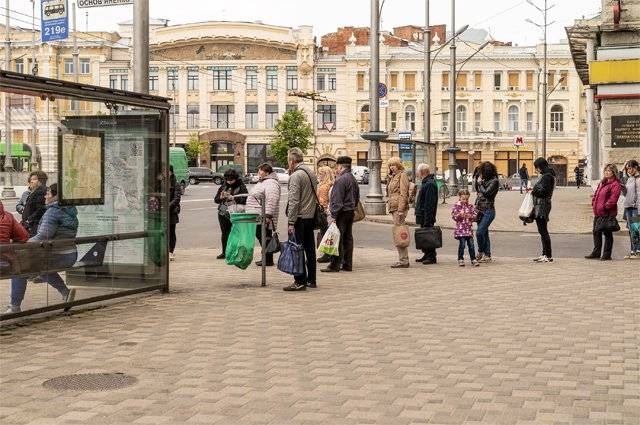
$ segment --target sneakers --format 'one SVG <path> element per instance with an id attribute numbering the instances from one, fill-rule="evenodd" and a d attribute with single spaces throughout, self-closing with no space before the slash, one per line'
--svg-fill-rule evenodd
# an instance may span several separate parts
<path id="1" fill-rule="evenodd" d="M 476 260 L 472 260 L 471 263 L 471 265 L 475 267 L 479 267 L 480 265 L 480 263 Z"/>
<path id="2" fill-rule="evenodd" d="M 541 256 L 533 260 L 534 262 L 541 263 L 546 263 L 553 262 L 553 259 L 548 257 L 544 255 Z"/>
<path id="3" fill-rule="evenodd" d="M 624 256 L 624 259 L 635 259 L 640 258 L 640 253 L 638 252 L 630 252 L 628 255 Z"/>
<path id="4" fill-rule="evenodd" d="M 477 261 L 480 263 L 490 263 L 493 261 L 491 256 L 484 254 L 482 254 L 478 259 Z"/>
<path id="5" fill-rule="evenodd" d="M 465 267 L 465 263 L 464 260 L 458 260 L 458 265 L 461 267 Z"/>
<path id="6" fill-rule="evenodd" d="M 307 288 L 306 284 L 294 283 L 291 285 L 283 288 L 283 291 L 288 291 L 286 292 L 295 291 L 305 291 Z"/>
<path id="7" fill-rule="evenodd" d="M 482 262 L 482 260 L 484 256 L 485 255 L 481 252 L 477 254 L 476 261 L 481 262 Z"/>
<path id="8" fill-rule="evenodd" d="M 175 259 L 175 254 L 170 252 L 169 255 L 169 259 L 170 261 L 174 261 Z"/>
<path id="9" fill-rule="evenodd" d="M 9 305 L 3 313 L 4 314 L 10 314 L 22 312 L 20 306 Z"/>

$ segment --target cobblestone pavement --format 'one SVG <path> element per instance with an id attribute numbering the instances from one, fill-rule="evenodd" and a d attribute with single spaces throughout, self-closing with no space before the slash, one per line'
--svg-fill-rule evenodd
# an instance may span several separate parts
<path id="1" fill-rule="evenodd" d="M 555 190 L 549 230 L 552 233 L 563 233 L 567 234 L 586 233 L 591 233 L 592 227 L 592 220 L 591 195 L 593 191 L 589 187 L 578 190 L 574 187 L 562 187 Z M 535 223 L 524 227 L 517 215 L 524 196 L 517 191 L 513 191 L 500 191 L 496 198 L 496 218 L 490 228 L 495 231 L 538 232 Z M 438 225 L 445 228 L 453 228 L 454 224 L 451 218 L 451 211 L 453 204 L 459 199 L 456 197 L 449 197 L 446 204 L 439 203 L 437 214 Z M 384 223 L 392 223 L 390 216 L 367 216 L 368 221 Z M 412 208 L 408 215 L 408 224 L 415 224 L 415 213 Z M 472 193 L 471 198 L 473 202 L 476 195 Z M 621 201 L 625 198 L 621 197 Z"/>
<path id="2" fill-rule="evenodd" d="M 45 320 L 33 320 L 25 326 L 5 325 L 0 330 L 0 423 L 5 424 L 387 424 L 391 425 L 416 424 L 640 424 L 639 324 L 640 298 L 639 274 L 620 262 L 605 264 L 566 259 L 543 265 L 507 258 L 479 268 L 459 268 L 452 257 L 440 256 L 441 264 L 397 270 L 387 268 L 398 254 L 391 250 L 367 249 L 357 251 L 354 273 L 320 274 L 318 289 L 286 294 L 280 288 L 291 279 L 271 268 L 268 287 L 260 288 L 258 268 L 241 271 L 214 259 L 214 250 L 180 251 L 172 269 L 172 293 L 137 297 L 104 308 L 80 310 Z M 138 384 L 120 390 L 100 392 L 58 392 L 44 388 L 41 383 L 56 376 L 89 372 L 121 372 L 138 378 Z"/>

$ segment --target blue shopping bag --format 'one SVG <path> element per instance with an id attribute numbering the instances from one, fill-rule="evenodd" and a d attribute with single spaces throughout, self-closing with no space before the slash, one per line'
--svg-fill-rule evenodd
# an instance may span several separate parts
<path id="1" fill-rule="evenodd" d="M 278 270 L 291 275 L 298 276 L 303 274 L 304 270 L 304 250 L 302 244 L 298 243 L 294 235 L 289 235 L 289 239 L 286 241 L 281 243 L 281 252 L 279 257 L 277 266 Z"/>

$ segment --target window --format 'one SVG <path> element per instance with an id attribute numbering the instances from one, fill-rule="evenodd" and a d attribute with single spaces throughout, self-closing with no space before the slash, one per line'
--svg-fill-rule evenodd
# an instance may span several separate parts
<path id="1" fill-rule="evenodd" d="M 212 128 L 223 129 L 234 128 L 234 105 L 210 105 L 211 114 L 210 119 Z"/>
<path id="2" fill-rule="evenodd" d="M 501 113 L 499 112 L 494 112 L 494 131 L 496 132 L 500 132 L 501 130 Z"/>
<path id="3" fill-rule="evenodd" d="M 329 82 L 328 86 L 328 90 L 333 91 L 335 91 L 337 88 L 337 80 L 336 73 L 334 72 L 329 74 L 328 75 L 328 82 Z"/>
<path id="4" fill-rule="evenodd" d="M 416 89 L 416 74 L 414 73 L 405 73 L 404 76 L 404 87 L 405 91 L 415 91 Z"/>
<path id="5" fill-rule="evenodd" d="M 515 105 L 511 105 L 508 109 L 508 130 L 512 132 L 515 132 L 519 130 L 519 110 L 517 106 Z"/>
<path id="6" fill-rule="evenodd" d="M 72 99 L 70 102 L 70 109 L 74 111 L 78 111 L 80 108 L 80 103 L 78 100 Z"/>
<path id="7" fill-rule="evenodd" d="M 167 68 L 167 89 L 170 91 L 175 91 L 178 87 L 179 86 L 178 79 L 178 68 L 172 67 L 171 68 Z"/>
<path id="8" fill-rule="evenodd" d="M 467 86 L 467 74 L 465 73 L 458 73 L 456 80 L 456 87 L 458 91 L 462 91 L 466 90 Z"/>
<path id="9" fill-rule="evenodd" d="M 190 129 L 194 129 L 199 127 L 199 105 L 193 104 L 187 106 L 187 128 Z"/>
<path id="10" fill-rule="evenodd" d="M 298 108 L 298 105 L 296 104 L 286 104 L 285 108 L 285 112 L 288 112 L 299 109 Z"/>
<path id="11" fill-rule="evenodd" d="M 90 74 L 90 60 L 88 59 L 80 59 L 80 70 L 81 74 Z"/>
<path id="12" fill-rule="evenodd" d="M 175 104 L 172 104 L 169 111 L 170 115 L 170 124 L 171 128 L 178 128 L 179 118 L 179 105 Z"/>
<path id="13" fill-rule="evenodd" d="M 110 75 L 109 78 L 109 85 L 110 89 L 117 89 L 118 77 L 117 75 Z"/>
<path id="14" fill-rule="evenodd" d="M 258 129 L 258 105 L 252 104 L 248 104 L 245 108 L 245 128 L 250 129 Z"/>
<path id="15" fill-rule="evenodd" d="M 442 83 L 441 84 L 441 90 L 445 91 L 449 90 L 449 73 L 447 72 L 443 72 L 441 76 Z"/>
<path id="16" fill-rule="evenodd" d="M 530 132 L 533 131 L 533 112 L 527 112 L 526 115 L 526 131 Z"/>
<path id="17" fill-rule="evenodd" d="M 514 91 L 515 91 L 519 90 L 519 72 L 509 72 L 508 75 L 509 90 Z"/>
<path id="18" fill-rule="evenodd" d="M 128 75 L 121 75 L 120 78 L 120 89 L 125 91 L 128 90 Z"/>
<path id="19" fill-rule="evenodd" d="M 324 74 L 318 74 L 317 77 L 316 87 L 318 91 L 325 91 L 326 89 L 326 75 Z"/>
<path id="20" fill-rule="evenodd" d="M 394 72 L 390 74 L 390 84 L 389 82 L 390 89 L 395 90 L 398 88 L 398 73 Z"/>
<path id="21" fill-rule="evenodd" d="M 482 73 L 480 72 L 475 72 L 474 75 L 474 85 L 476 90 L 481 90 L 482 84 Z"/>
<path id="22" fill-rule="evenodd" d="M 298 78 L 297 67 L 293 66 L 288 66 L 286 72 L 287 90 L 297 90 L 298 88 Z"/>
<path id="23" fill-rule="evenodd" d="M 213 67 L 213 91 L 224 91 L 231 90 L 232 69 L 227 67 Z"/>
<path id="24" fill-rule="evenodd" d="M 267 67 L 266 68 L 266 89 L 269 90 L 277 90 L 277 67 L 275 66 L 269 66 Z"/>
<path id="25" fill-rule="evenodd" d="M 555 105 L 551 107 L 550 127 L 550 131 L 555 133 L 564 131 L 564 120 L 563 107 L 560 105 Z"/>
<path id="26" fill-rule="evenodd" d="M 24 61 L 21 59 L 16 59 L 15 62 L 15 72 L 20 73 L 24 73 Z"/>
<path id="27" fill-rule="evenodd" d="M 397 131 L 397 112 L 391 112 L 390 115 L 390 119 L 391 123 L 390 124 L 391 128 L 390 131 L 393 132 Z"/>
<path id="28" fill-rule="evenodd" d="M 74 64 L 73 59 L 65 59 L 64 62 L 64 73 L 67 74 L 72 74 L 75 72 L 74 69 Z"/>
<path id="29" fill-rule="evenodd" d="M 318 73 L 316 78 L 317 90 L 320 91 L 326 91 L 324 90 L 335 91 L 336 89 L 337 81 L 335 68 L 319 68 Z"/>
<path id="30" fill-rule="evenodd" d="M 456 131 L 459 132 L 466 132 L 467 110 L 467 108 L 463 105 L 458 105 L 456 108 Z"/>
<path id="31" fill-rule="evenodd" d="M 370 109 L 368 104 L 366 104 L 361 107 L 360 112 L 360 131 L 365 132 L 363 131 L 368 131 L 370 123 Z"/>
<path id="32" fill-rule="evenodd" d="M 198 90 L 199 77 L 198 68 L 196 67 L 188 67 L 187 72 L 187 89 L 190 91 L 194 91 Z"/>
<path id="33" fill-rule="evenodd" d="M 560 90 L 567 90 L 568 84 L 568 74 L 566 71 L 562 71 L 560 74 Z"/>
<path id="34" fill-rule="evenodd" d="M 526 74 L 526 89 L 530 91 L 533 90 L 534 73 L 530 71 L 529 70 Z"/>
<path id="35" fill-rule="evenodd" d="M 326 123 L 333 123 L 335 129 L 336 121 L 336 105 L 332 104 L 325 104 L 323 105 L 319 105 L 317 111 L 317 118 L 318 129 L 324 129 Z"/>
<path id="36" fill-rule="evenodd" d="M 555 71 L 548 71 L 548 83 L 547 81 L 549 91 L 554 87 L 555 83 Z"/>
<path id="37" fill-rule="evenodd" d="M 443 112 L 442 115 L 442 131 L 444 132 L 448 131 L 449 127 L 449 113 L 447 112 Z"/>
<path id="38" fill-rule="evenodd" d="M 412 105 L 408 105 L 405 109 L 405 128 L 406 130 L 415 131 L 416 127 L 416 125 L 415 118 L 416 120 L 415 107 Z"/>
<path id="39" fill-rule="evenodd" d="M 481 131 L 481 112 L 475 112 L 474 115 L 474 130 L 477 134 L 478 133 Z"/>
<path id="40" fill-rule="evenodd" d="M 149 91 L 154 91 L 158 90 L 158 68 L 156 67 L 152 67 L 150 68 L 149 69 Z"/>
<path id="41" fill-rule="evenodd" d="M 360 91 L 364 91 L 365 89 L 364 79 L 365 75 L 364 72 L 358 72 L 357 75 L 357 90 Z"/>
<path id="42" fill-rule="evenodd" d="M 359 166 L 368 166 L 368 152 L 366 151 L 358 151 L 357 154 L 357 160 L 356 165 Z"/>
<path id="43" fill-rule="evenodd" d="M 502 76 L 501 72 L 495 72 L 494 75 L 494 88 L 495 90 L 499 90 L 501 89 L 502 81 Z"/>
<path id="44" fill-rule="evenodd" d="M 257 67 L 246 67 L 245 70 L 246 86 L 246 90 L 257 90 L 258 80 L 258 78 Z"/>
<path id="45" fill-rule="evenodd" d="M 266 128 L 271 129 L 273 129 L 278 119 L 278 105 L 276 104 L 267 104 L 266 107 Z"/>

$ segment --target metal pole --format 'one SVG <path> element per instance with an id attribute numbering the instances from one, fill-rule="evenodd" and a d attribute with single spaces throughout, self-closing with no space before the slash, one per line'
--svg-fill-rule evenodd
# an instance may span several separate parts
<path id="1" fill-rule="evenodd" d="M 541 69 L 538 61 L 538 68 L 536 86 L 537 84 L 536 105 L 536 124 L 535 147 L 535 157 L 537 158 L 539 155 L 539 149 L 540 127 L 540 112 L 541 108 L 540 103 L 540 93 L 541 81 L 540 83 Z"/>
<path id="2" fill-rule="evenodd" d="M 365 206 L 369 215 L 384 215 L 386 212 L 386 204 L 384 203 L 381 184 L 381 167 L 382 163 L 380 145 L 380 140 L 385 139 L 387 135 L 380 132 L 379 123 L 379 97 L 378 93 L 379 73 L 379 0 L 371 0 L 371 17 L 370 50 L 371 57 L 370 68 L 370 134 L 369 152 L 370 184 L 369 191 L 366 197 Z"/>
<path id="3" fill-rule="evenodd" d="M 79 81 L 79 52 L 77 42 L 77 37 L 76 14 L 76 6 L 75 1 L 72 5 L 73 32 L 74 33 L 73 38 L 73 50 L 72 57 L 73 55 L 74 76 L 74 80 L 77 84 Z"/>
<path id="4" fill-rule="evenodd" d="M 544 0 L 544 25 L 543 29 L 544 33 L 543 56 L 544 57 L 543 70 L 543 89 L 542 94 L 543 98 L 542 107 L 542 157 L 546 159 L 547 157 L 547 86 L 548 82 L 547 75 L 547 15 L 548 11 L 547 4 L 547 0 Z"/>
<path id="5" fill-rule="evenodd" d="M 37 149 L 36 144 L 37 122 L 37 111 L 36 106 L 37 98 L 34 97 L 33 104 L 33 119 L 32 123 L 31 146 L 31 170 L 37 167 Z M 36 54 L 37 48 L 35 34 L 36 34 L 35 23 L 35 0 L 32 0 L 32 67 L 31 71 L 34 76 L 37 75 L 36 58 Z"/>
<path id="6" fill-rule="evenodd" d="M 585 90 L 586 94 L 587 145 L 589 172 L 589 177 L 592 182 L 597 182 L 600 178 L 600 156 L 599 133 L 596 106 L 594 99 L 594 88 L 590 86 Z M 587 62 L 590 63 L 595 60 L 595 40 L 591 39 L 587 41 L 586 56 L 587 54 Z"/>
<path id="7" fill-rule="evenodd" d="M 456 145 L 456 88 L 456 48 L 455 25 L 455 0 L 451 0 L 451 28 L 452 36 L 450 46 L 450 99 L 449 118 L 450 126 L 449 131 L 450 135 L 449 160 L 449 183 L 452 189 L 451 193 L 456 194 L 456 171 L 457 167 L 456 160 L 456 153 L 458 149 Z"/>
<path id="8" fill-rule="evenodd" d="M 266 286 L 266 224 L 266 195 L 262 195 L 261 210 L 261 266 L 261 286 Z"/>
<path id="9" fill-rule="evenodd" d="M 436 161 L 435 152 L 431 156 L 431 129 L 430 121 L 431 113 L 431 55 L 430 51 L 431 47 L 430 10 L 429 0 L 425 0 L 425 30 L 423 36 L 424 52 L 424 85 L 423 89 L 424 101 L 423 134 L 423 140 L 428 144 L 425 146 L 426 152 L 426 162 L 431 166 L 431 170 L 435 172 L 435 163 Z M 414 179 L 415 177 L 415 169 L 414 171 Z"/>
<path id="10" fill-rule="evenodd" d="M 6 91 L 3 95 L 3 101 L 5 116 L 5 161 L 4 165 L 5 173 L 5 183 L 2 192 L 2 197 L 5 198 L 15 197 L 16 195 L 12 182 L 12 175 L 13 169 L 11 143 L 12 134 L 11 123 L 11 113 L 10 96 Z M 5 24 L 6 29 L 5 34 L 5 69 L 10 71 L 11 57 L 10 26 L 10 0 L 6 0 L 5 7 L 5 13 L 6 17 Z"/>
<path id="11" fill-rule="evenodd" d="M 149 0 L 135 0 L 133 10 L 134 15 L 133 36 L 133 55 L 134 91 L 140 93 L 148 93 L 149 52 Z"/>

